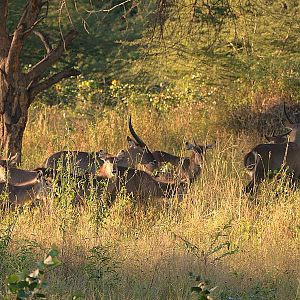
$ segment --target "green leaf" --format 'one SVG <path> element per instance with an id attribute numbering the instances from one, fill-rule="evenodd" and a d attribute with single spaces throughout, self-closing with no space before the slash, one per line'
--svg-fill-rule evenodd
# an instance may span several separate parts
<path id="1" fill-rule="evenodd" d="M 18 298 L 22 299 L 26 299 L 31 295 L 29 293 L 23 290 L 20 290 L 17 295 Z"/>
<path id="2" fill-rule="evenodd" d="M 36 288 L 38 287 L 38 282 L 34 282 L 30 284 L 29 285 L 28 287 L 30 291 L 32 291 Z"/>
<path id="3" fill-rule="evenodd" d="M 40 270 L 44 270 L 45 266 L 46 265 L 42 262 L 38 262 L 37 265 L 38 269 Z"/>
<path id="4" fill-rule="evenodd" d="M 57 249 L 51 249 L 49 253 L 48 252 L 48 256 L 54 257 L 58 256 L 59 252 Z"/>
<path id="5" fill-rule="evenodd" d="M 13 275 L 9 275 L 7 279 L 7 282 L 10 283 L 15 283 L 19 281 L 19 276 L 16 274 L 11 274 Z"/>

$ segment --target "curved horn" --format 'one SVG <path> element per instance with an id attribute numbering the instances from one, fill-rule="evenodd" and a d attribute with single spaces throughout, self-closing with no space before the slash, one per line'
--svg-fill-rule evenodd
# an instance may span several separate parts
<path id="1" fill-rule="evenodd" d="M 286 108 L 286 104 L 285 101 L 283 105 L 284 111 L 284 113 L 286 118 L 289 122 L 290 124 L 294 124 L 294 123 L 290 118 L 287 113 Z"/>
<path id="2" fill-rule="evenodd" d="M 289 130 L 285 133 L 278 135 L 274 135 L 272 136 L 276 138 L 279 137 L 283 137 L 291 133 L 292 129 Z"/>
<path id="3" fill-rule="evenodd" d="M 193 142 L 195 146 L 199 146 L 198 145 L 196 142 L 195 138 L 193 136 Z"/>
<path id="4" fill-rule="evenodd" d="M 286 132 L 282 134 L 276 135 L 273 133 L 276 131 L 273 131 L 272 136 L 264 135 L 264 136 L 268 142 L 272 142 L 276 140 L 275 139 L 283 138 L 284 137 L 291 133 L 292 130 L 291 129 Z"/>
<path id="5" fill-rule="evenodd" d="M 264 135 L 265 139 L 269 142 L 270 142 L 273 140 L 271 139 L 275 137 L 274 136 L 270 137 L 271 136 Z"/>
<path id="6" fill-rule="evenodd" d="M 145 143 L 144 143 L 142 139 L 138 138 L 140 137 L 138 136 L 133 128 L 131 120 L 131 115 L 129 116 L 129 120 L 128 124 L 130 132 L 138 144 L 143 147 L 147 147 Z"/>

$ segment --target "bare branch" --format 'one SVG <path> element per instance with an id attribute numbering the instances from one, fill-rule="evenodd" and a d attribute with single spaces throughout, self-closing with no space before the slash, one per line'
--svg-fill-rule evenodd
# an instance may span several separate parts
<path id="1" fill-rule="evenodd" d="M 86 12 L 91 14 L 94 13 L 104 12 L 108 13 L 112 11 L 118 7 L 122 6 L 129 2 L 132 2 L 132 0 L 124 0 L 126 1 L 122 1 L 122 2 L 111 7 L 107 9 L 93 10 L 86 10 Z"/>
<path id="2" fill-rule="evenodd" d="M 39 18 L 43 5 L 47 5 L 46 16 L 48 12 L 48 2 L 42 2 L 42 0 L 29 0 L 26 5 L 24 9 L 23 13 L 13 34 L 13 38 L 10 47 L 8 55 L 7 67 L 7 71 L 9 75 L 20 68 L 19 60 L 21 52 L 23 48 L 23 44 L 25 39 L 33 29 L 40 21 L 44 19 L 44 16 L 40 17 Z"/>
<path id="3" fill-rule="evenodd" d="M 32 68 L 27 74 L 27 77 L 28 83 L 45 73 L 61 56 L 72 41 L 76 36 L 77 36 L 78 32 L 74 30 L 71 30 L 59 44 L 56 48 L 51 51 L 39 62 L 34 66 Z"/>
<path id="4" fill-rule="evenodd" d="M 39 31 L 33 31 L 34 34 L 39 37 L 43 44 L 46 50 L 47 54 L 48 54 L 52 51 L 52 47 L 49 40 L 49 37 L 43 33 Z"/>
<path id="5" fill-rule="evenodd" d="M 52 86 L 53 85 L 61 81 L 62 79 L 67 78 L 73 76 L 77 76 L 81 74 L 81 72 L 77 70 L 73 69 L 68 69 L 70 70 L 65 70 L 58 73 L 45 80 L 38 84 L 30 87 L 29 91 L 30 97 L 32 100 L 34 99 L 36 95 Z"/>

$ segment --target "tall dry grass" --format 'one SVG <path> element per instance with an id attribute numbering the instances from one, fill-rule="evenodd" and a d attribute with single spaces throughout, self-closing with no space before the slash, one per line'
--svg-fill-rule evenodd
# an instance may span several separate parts
<path id="1" fill-rule="evenodd" d="M 62 204 L 50 199 L 35 208 L 2 215 L 0 249 L 2 260 L 0 264 L 1 292 L 5 291 L 3 279 L 10 273 L 25 267 L 32 268 L 35 263 L 51 245 L 55 244 L 61 251 L 60 258 L 64 264 L 48 275 L 50 299 L 71 299 L 76 294 L 88 299 L 191 299 L 190 289 L 195 283 L 189 277 L 190 272 L 210 280 L 210 287 L 218 286 L 213 293 L 215 299 L 300 299 L 299 289 L 300 267 L 300 222 L 299 191 L 290 189 L 285 182 L 269 181 L 263 184 L 256 202 L 250 200 L 241 192 L 248 179 L 242 167 L 242 157 L 258 141 L 258 137 L 235 136 L 214 125 L 201 109 L 186 107 L 171 112 L 163 117 L 147 110 L 131 110 L 134 127 L 152 149 L 161 149 L 184 155 L 183 146 L 185 141 L 195 137 L 198 142 L 217 140 L 217 148 L 208 154 L 203 176 L 193 186 L 180 204 L 177 199 L 148 200 L 143 206 L 126 195 L 120 196 L 111 209 L 102 211 L 93 201 L 84 208 L 72 208 L 68 202 L 68 194 L 61 198 Z M 32 110 L 24 141 L 23 168 L 33 168 L 41 165 L 45 158 L 55 151 L 63 149 L 78 149 L 92 151 L 102 149 L 115 153 L 126 146 L 127 124 L 128 113 L 121 111 L 105 111 L 88 115 L 71 111 L 40 106 Z M 8 228 L 12 222 L 11 234 L 5 234 L 3 230 Z M 4 244 L 5 237 L 11 238 Z"/>

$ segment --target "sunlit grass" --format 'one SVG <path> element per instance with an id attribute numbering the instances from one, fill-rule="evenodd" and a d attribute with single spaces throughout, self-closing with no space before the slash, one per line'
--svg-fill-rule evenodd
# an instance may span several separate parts
<path id="1" fill-rule="evenodd" d="M 16 213 L 11 235 L 1 231 L 0 248 L 2 259 L 0 266 L 0 277 L 2 282 L 8 274 L 26 267 L 31 267 L 54 243 L 60 250 L 60 259 L 63 263 L 56 271 L 49 274 L 49 292 L 52 299 L 71 299 L 72 295 L 81 294 L 84 299 L 190 299 L 190 286 L 195 284 L 189 277 L 189 272 L 200 275 L 205 279 L 210 279 L 210 287 L 219 286 L 214 292 L 215 299 L 228 299 L 229 295 L 235 299 L 297 299 L 300 274 L 300 222 L 299 191 L 290 189 L 285 182 L 272 180 L 262 184 L 256 201 L 250 200 L 241 192 L 248 179 L 242 167 L 242 157 L 260 139 L 243 135 L 235 136 L 215 126 L 209 127 L 201 110 L 187 108 L 177 109 L 162 117 L 145 109 L 131 110 L 134 127 L 152 150 L 161 149 L 179 154 L 190 155 L 183 150 L 184 142 L 195 137 L 198 143 L 217 141 L 217 148 L 208 153 L 205 167 L 201 178 L 195 182 L 181 203 L 176 199 L 147 200 L 142 204 L 127 196 L 121 196 L 111 208 L 103 212 L 93 203 L 85 207 L 72 207 L 50 199 L 35 208 L 2 215 L 1 229 L 6 229 Z M 32 168 L 41 166 L 46 157 L 56 151 L 64 149 L 94 151 L 102 149 L 115 153 L 126 146 L 128 112 L 104 111 L 90 116 L 56 108 L 38 107 L 31 115 L 24 141 L 23 168 Z M 12 238 L 5 243 L 4 236 Z M 5 285 L 1 282 L 1 294 Z"/>

